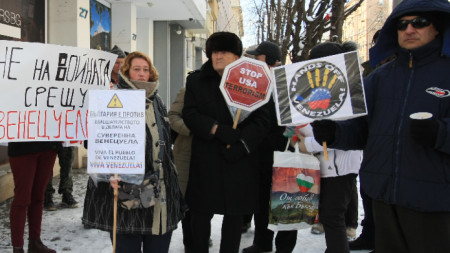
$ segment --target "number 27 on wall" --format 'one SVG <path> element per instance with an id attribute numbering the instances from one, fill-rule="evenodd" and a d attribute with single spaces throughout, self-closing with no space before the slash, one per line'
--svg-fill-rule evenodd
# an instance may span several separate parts
<path id="1" fill-rule="evenodd" d="M 81 9 L 79 16 L 85 19 L 86 19 L 88 12 L 88 10 L 82 7 L 80 7 L 80 11 Z"/>

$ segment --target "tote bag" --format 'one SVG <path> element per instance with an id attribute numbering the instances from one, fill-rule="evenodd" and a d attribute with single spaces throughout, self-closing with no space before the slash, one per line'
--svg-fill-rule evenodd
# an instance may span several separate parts
<path id="1" fill-rule="evenodd" d="M 282 152 L 278 151 L 274 152 L 274 159 L 272 183 L 271 200 L 269 214 L 269 229 L 274 231 L 289 230 L 295 230 L 308 227 L 313 224 L 318 212 L 320 191 L 320 169 L 319 160 L 312 155 L 299 153 L 297 147 L 295 152 L 286 151 Z"/>

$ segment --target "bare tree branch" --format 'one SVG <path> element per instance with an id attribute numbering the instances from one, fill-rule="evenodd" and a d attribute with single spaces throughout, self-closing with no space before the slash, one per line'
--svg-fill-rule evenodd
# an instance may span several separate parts
<path id="1" fill-rule="evenodd" d="M 277 43 L 281 48 L 283 59 L 282 61 L 285 65 L 285 59 L 288 55 L 293 63 L 306 59 L 312 47 L 323 40 L 323 36 L 326 32 L 330 32 L 329 40 L 341 42 L 342 38 L 342 28 L 345 18 L 357 9 L 361 5 L 364 0 L 360 0 L 345 9 L 346 0 L 253 0 L 255 8 L 259 18 L 258 35 L 258 43 L 265 40 L 271 41 Z"/>

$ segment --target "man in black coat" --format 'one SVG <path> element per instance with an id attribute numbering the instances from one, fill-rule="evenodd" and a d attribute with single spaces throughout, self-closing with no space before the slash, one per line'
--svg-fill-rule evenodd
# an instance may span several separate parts
<path id="1" fill-rule="evenodd" d="M 232 113 L 234 109 L 228 106 L 219 88 L 220 83 L 225 67 L 241 57 L 242 51 L 242 42 L 235 34 L 227 32 L 218 32 L 211 35 L 206 42 L 206 54 L 209 60 L 197 71 L 188 76 L 186 86 L 185 102 L 182 114 L 186 124 L 193 134 L 192 153 L 189 179 L 186 197 L 191 212 L 194 241 L 194 252 L 199 253 L 208 252 L 208 244 L 210 233 L 210 222 L 214 214 L 224 214 L 220 252 L 232 253 L 239 251 L 241 233 L 242 215 L 254 212 L 258 204 L 258 146 L 267 134 L 271 125 L 268 107 L 264 105 L 251 113 L 237 125 L 236 130 L 232 127 L 234 120 Z"/>

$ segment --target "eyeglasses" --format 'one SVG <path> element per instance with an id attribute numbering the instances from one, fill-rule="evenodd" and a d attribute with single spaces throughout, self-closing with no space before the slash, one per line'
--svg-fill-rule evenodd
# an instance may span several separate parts
<path id="1" fill-rule="evenodd" d="M 432 22 L 422 17 L 418 17 L 411 20 L 398 20 L 397 25 L 397 30 L 402 31 L 406 30 L 409 24 L 410 24 L 415 28 L 423 28 L 429 26 L 431 23 Z"/>

